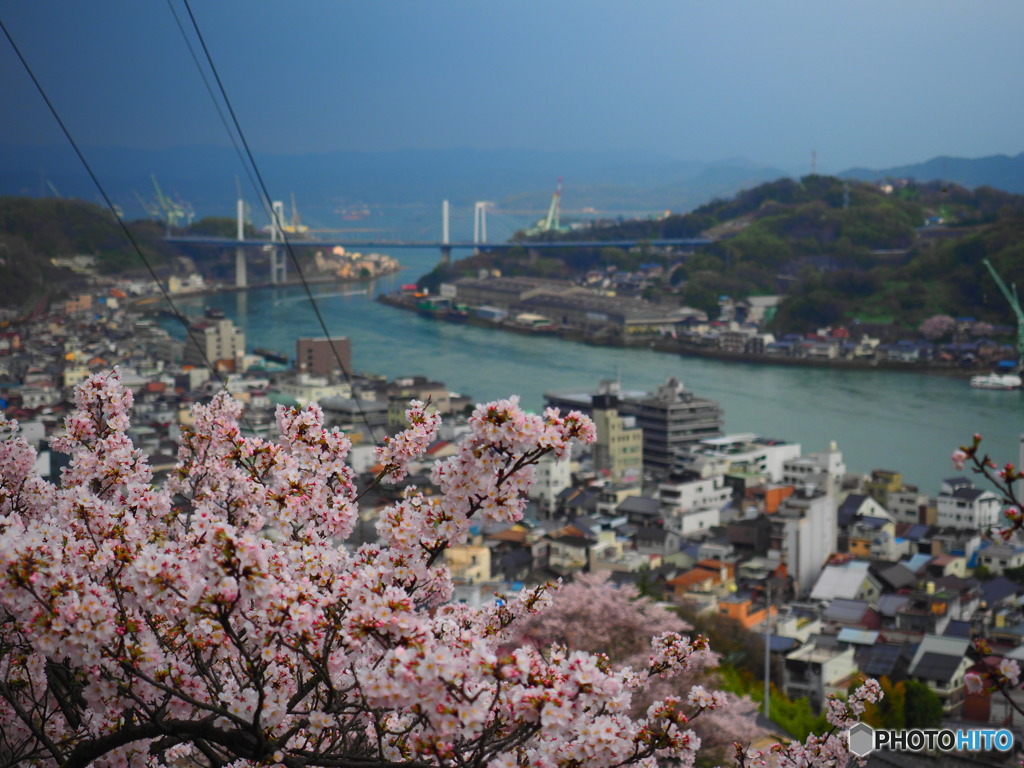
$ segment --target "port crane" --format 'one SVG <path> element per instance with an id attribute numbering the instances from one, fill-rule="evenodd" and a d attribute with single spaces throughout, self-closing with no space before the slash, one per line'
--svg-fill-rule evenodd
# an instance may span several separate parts
<path id="1" fill-rule="evenodd" d="M 1010 305 L 1017 319 L 1017 340 L 1018 366 L 1024 366 L 1024 312 L 1019 301 L 1015 283 L 1008 288 L 987 258 L 982 261 L 988 269 L 1000 290 Z"/>
<path id="2" fill-rule="evenodd" d="M 292 213 L 290 223 L 286 224 L 281 221 L 281 228 L 285 233 L 299 235 L 305 234 L 309 231 L 309 227 L 301 223 L 301 219 L 297 209 L 294 191 L 291 194 L 291 203 Z"/>
<path id="3" fill-rule="evenodd" d="M 556 190 L 552 197 L 548 212 L 546 218 L 542 223 L 538 222 L 542 231 L 548 232 L 560 229 L 560 200 L 562 188 L 562 177 L 558 177 Z"/>

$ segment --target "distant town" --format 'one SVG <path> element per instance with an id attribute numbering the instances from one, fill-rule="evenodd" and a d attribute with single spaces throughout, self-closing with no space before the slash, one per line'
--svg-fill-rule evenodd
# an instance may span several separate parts
<path id="1" fill-rule="evenodd" d="M 953 475 L 935 489 L 905 485 L 898 467 L 878 468 L 866 475 L 847 472 L 840 445 L 809 454 L 798 444 L 755 434 L 723 434 L 723 411 L 717 403 L 669 378 L 652 392 L 623 391 L 615 381 L 580 382 L 578 390 L 548 392 L 549 405 L 588 412 L 597 424 L 597 443 L 571 461 L 540 463 L 526 516 L 520 523 L 478 526 L 470 542 L 445 553 L 458 587 L 456 598 L 476 605 L 529 584 L 589 572 L 639 586 L 648 594 L 699 616 L 727 617 L 741 631 L 766 635 L 778 690 L 819 710 L 830 693 L 844 693 L 860 674 L 898 681 L 919 681 L 940 700 L 944 719 L 1021 725 L 1020 699 L 965 688 L 965 675 L 976 663 L 971 638 L 988 637 L 991 657 L 1021 662 L 1024 653 L 1024 541 L 986 535 L 1004 516 L 1000 496 Z M 216 312 L 192 319 L 187 342 L 172 338 L 158 323 L 128 307 L 128 284 L 75 295 L 22 318 L 8 318 L 0 330 L 0 407 L 39 451 L 37 470 L 56 483 L 69 458 L 48 447 L 72 407 L 73 388 L 91 374 L 116 368 L 135 397 L 131 438 L 149 457 L 158 483 L 172 470 L 190 406 L 225 388 L 244 404 L 243 429 L 251 435 L 273 436 L 275 408 L 318 402 L 329 423 L 353 438 L 352 465 L 367 486 L 375 472 L 374 443 L 401 428 L 408 399 L 423 399 L 447 417 L 442 433 L 406 482 L 429 488 L 429 465 L 454 452 L 472 401 L 443 382 L 412 376 L 392 379 L 352 373 L 349 339 L 298 338 L 291 361 L 251 353 L 241 330 Z M 632 328 L 642 323 L 630 300 L 591 299 L 577 288 L 526 295 L 536 284 L 490 277 L 459 283 L 450 303 L 499 308 L 498 293 L 518 297 L 505 305 L 543 310 L 557 302 L 581 318 L 600 311 Z M 368 494 L 356 540 L 373 541 L 375 512 L 401 494 L 401 487 L 382 486 Z M 654 315 L 643 332 L 743 333 L 727 326 L 713 331 Z M 762 307 L 750 303 L 734 311 L 758 312 Z M 840 339 L 815 342 L 843 347 Z"/>
<path id="2" fill-rule="evenodd" d="M 480 275 L 441 284 L 437 296 L 412 283 L 378 299 L 388 304 L 444 321 L 463 322 L 519 333 L 556 334 L 564 338 L 614 346 L 645 346 L 673 353 L 770 363 L 920 370 L 971 375 L 980 371 L 1016 370 L 1017 352 L 1013 346 L 989 338 L 994 332 L 1004 336 L 1014 329 L 994 326 L 969 318 L 948 318 L 941 332 L 951 340 L 943 342 L 923 337 L 891 338 L 894 328 L 864 324 L 835 325 L 821 328 L 813 333 L 789 333 L 777 336 L 766 327 L 785 297 L 778 294 L 737 299 L 722 295 L 717 318 L 711 322 L 705 310 L 656 303 L 642 298 L 642 291 L 665 273 L 662 264 L 650 264 L 629 272 L 614 269 L 590 272 L 579 282 L 528 277 L 504 277 L 495 270 L 481 270 Z"/>

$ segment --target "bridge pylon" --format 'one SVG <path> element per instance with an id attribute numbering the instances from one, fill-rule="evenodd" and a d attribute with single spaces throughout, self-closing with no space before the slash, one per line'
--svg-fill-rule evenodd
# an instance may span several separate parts
<path id="1" fill-rule="evenodd" d="M 241 288 L 247 287 L 247 266 L 245 249 L 242 245 L 235 248 L 235 283 L 236 287 Z M 240 196 L 237 202 L 236 214 L 237 216 L 236 237 L 238 241 L 244 240 L 244 201 Z"/>

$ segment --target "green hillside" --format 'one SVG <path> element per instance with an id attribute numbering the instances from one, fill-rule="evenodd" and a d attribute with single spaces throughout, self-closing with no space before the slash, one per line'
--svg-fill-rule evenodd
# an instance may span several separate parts
<path id="1" fill-rule="evenodd" d="M 707 237 L 715 240 L 672 270 L 667 282 L 647 294 L 704 309 L 715 316 L 721 294 L 735 297 L 783 293 L 789 296 L 776 317 L 776 331 L 804 331 L 852 321 L 892 324 L 912 330 L 930 315 L 972 316 L 994 323 L 1009 324 L 1013 318 L 981 260 L 988 257 L 1007 282 L 1024 283 L 1024 197 L 984 187 L 973 190 L 937 182 L 879 185 L 811 175 L 800 180 L 782 179 L 747 190 L 728 200 L 716 200 L 689 213 L 656 220 L 631 221 L 558 235 L 562 238 L 608 240 Z M 566 252 L 559 270 L 548 264 L 548 273 L 567 273 L 610 265 L 632 270 L 641 262 L 657 262 L 662 258 L 652 251 L 627 255 L 612 248 Z M 670 268 L 674 259 L 666 257 L 663 264 Z M 519 237 L 526 249 L 531 238 Z"/>
<path id="2" fill-rule="evenodd" d="M 69 271 L 53 266 L 51 259 L 85 254 L 97 257 L 97 270 L 105 275 L 144 271 L 144 266 L 122 230 L 109 212 L 95 205 L 76 200 L 0 197 L 0 306 L 19 307 L 44 295 L 57 295 L 72 281 L 82 279 Z M 156 222 L 141 221 L 128 224 L 134 237 L 153 265 L 164 264 L 175 252 L 162 241 L 163 230 Z"/>

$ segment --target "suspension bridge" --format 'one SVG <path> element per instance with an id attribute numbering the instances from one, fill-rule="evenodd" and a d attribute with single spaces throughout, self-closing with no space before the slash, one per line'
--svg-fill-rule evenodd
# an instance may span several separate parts
<path id="1" fill-rule="evenodd" d="M 449 236 L 449 201 L 444 201 L 442 208 L 442 235 L 440 240 L 360 239 L 337 238 L 333 239 L 311 239 L 292 236 L 287 238 L 283 223 L 284 219 L 283 202 L 274 201 L 269 238 L 246 238 L 244 234 L 244 203 L 238 200 L 236 238 L 225 237 L 168 235 L 165 239 L 169 244 L 224 250 L 233 250 L 235 254 L 235 287 L 248 286 L 247 261 L 249 255 L 256 252 L 269 254 L 270 284 L 286 283 L 287 275 L 287 248 L 333 248 L 381 250 L 404 249 L 439 249 L 442 263 L 450 263 L 452 252 L 456 250 L 490 252 L 518 247 L 540 251 L 548 251 L 571 248 L 591 248 L 614 247 L 628 249 L 643 243 L 655 247 L 679 247 L 692 248 L 709 244 L 711 240 L 704 238 L 628 239 L 616 240 L 569 240 L 489 241 L 487 237 L 487 212 L 490 202 L 476 202 L 474 210 L 474 235 L 472 241 L 452 241 Z M 551 218 L 549 214 L 547 221 L 550 227 Z"/>

